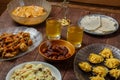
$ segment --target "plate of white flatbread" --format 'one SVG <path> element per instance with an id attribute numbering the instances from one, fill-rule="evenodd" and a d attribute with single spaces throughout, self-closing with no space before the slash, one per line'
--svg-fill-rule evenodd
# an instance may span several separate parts
<path id="1" fill-rule="evenodd" d="M 78 25 L 84 28 L 84 31 L 91 34 L 98 35 L 105 35 L 113 33 L 118 30 L 119 26 L 118 22 L 113 18 L 109 16 L 97 14 L 89 14 L 91 15 L 87 15 L 83 17 L 78 20 Z"/>

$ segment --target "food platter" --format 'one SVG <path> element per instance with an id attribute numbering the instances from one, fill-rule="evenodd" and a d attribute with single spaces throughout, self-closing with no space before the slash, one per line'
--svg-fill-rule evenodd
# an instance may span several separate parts
<path id="1" fill-rule="evenodd" d="M 54 77 L 58 80 L 62 80 L 61 75 L 58 69 L 52 65 L 48 63 L 37 61 L 32 61 L 30 62 L 25 62 L 18 65 L 12 68 L 8 73 L 5 80 L 10 80 L 10 79 L 12 75 L 15 70 L 20 69 L 27 64 L 32 64 L 36 65 L 41 64 L 50 70 L 50 71 Z"/>
<path id="2" fill-rule="evenodd" d="M 96 44 L 92 44 L 85 47 L 78 51 L 75 57 L 74 62 L 74 71 L 76 76 L 78 80 L 91 80 L 89 79 L 93 74 L 90 72 L 85 72 L 82 70 L 81 70 L 79 66 L 78 67 L 79 62 L 87 61 L 88 63 L 88 55 L 89 57 L 90 53 L 94 53 L 93 52 L 97 54 L 102 50 L 105 48 L 107 48 L 111 49 L 115 58 L 120 59 L 120 50 L 117 48 L 111 45 L 98 43 L 94 43 Z M 105 80 L 113 80 L 113 78 L 110 78 L 112 77 L 107 75 L 105 78 Z M 91 64 L 93 67 L 98 65 L 95 64 Z M 97 64 L 100 65 L 104 66 L 104 65 L 102 62 L 101 64 Z M 118 68 L 120 68 L 119 66 Z M 120 80 L 119 78 L 118 80 Z"/>
<path id="3" fill-rule="evenodd" d="M 87 15 L 83 17 L 78 20 L 78 25 L 84 28 L 84 31 L 87 33 L 95 35 L 106 35 L 111 34 L 118 30 L 119 26 L 118 22 L 113 18 L 109 16 L 105 15 L 97 14 L 89 14 L 91 15 Z"/>
<path id="4" fill-rule="evenodd" d="M 42 40 L 42 36 L 41 32 L 38 31 L 34 28 L 30 28 L 21 26 L 19 27 L 10 27 L 8 28 L 4 27 L 1 29 L 0 30 L 0 34 L 5 33 L 11 33 L 15 34 L 19 32 L 29 32 L 30 34 L 30 38 L 32 39 L 33 43 L 31 46 L 29 46 L 27 51 L 19 53 L 19 54 L 13 57 L 9 58 L 0 58 L 0 61 L 2 61 L 14 59 L 22 56 L 28 53 L 33 50 L 39 45 Z"/>

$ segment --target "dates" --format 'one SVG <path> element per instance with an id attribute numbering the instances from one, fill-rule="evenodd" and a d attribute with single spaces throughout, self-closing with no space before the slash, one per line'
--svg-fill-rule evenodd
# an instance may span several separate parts
<path id="1" fill-rule="evenodd" d="M 58 60 L 64 59 L 72 55 L 68 53 L 68 49 L 64 46 L 63 45 L 59 45 L 55 44 L 56 45 L 49 45 L 46 47 L 42 49 L 42 53 L 46 56 L 51 59 L 60 59 Z"/>

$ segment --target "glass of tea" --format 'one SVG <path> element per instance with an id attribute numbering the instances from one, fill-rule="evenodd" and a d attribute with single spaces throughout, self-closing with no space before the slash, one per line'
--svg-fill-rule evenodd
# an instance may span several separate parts
<path id="1" fill-rule="evenodd" d="M 59 19 L 52 17 L 50 19 L 49 17 L 46 21 L 46 34 L 48 39 L 60 39 L 61 35 L 61 23 L 58 21 Z"/>
<path id="2" fill-rule="evenodd" d="M 75 25 L 69 25 L 67 29 L 67 40 L 70 42 L 77 48 L 81 47 L 83 36 L 83 28 L 79 26 Z"/>

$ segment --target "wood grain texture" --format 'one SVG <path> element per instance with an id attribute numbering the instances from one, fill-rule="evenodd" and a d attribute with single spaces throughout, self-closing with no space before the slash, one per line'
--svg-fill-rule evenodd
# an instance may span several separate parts
<path id="1" fill-rule="evenodd" d="M 73 65 L 74 59 L 74 55 L 71 59 L 61 62 L 57 63 L 45 61 L 43 57 L 39 55 L 38 48 L 38 46 L 36 49 L 29 53 L 19 58 L 9 61 L 5 61 L 0 63 L 0 80 L 5 80 L 5 77 L 10 69 L 16 65 L 17 65 L 24 62 L 33 61 L 43 61 L 51 64 L 57 67 L 60 71 L 62 75 L 62 79 L 65 80 L 77 80 L 77 79 L 74 73 Z M 99 43 L 104 43 L 104 44 L 106 43 L 114 46 L 120 49 L 120 27 L 119 30 L 116 32 L 112 34 L 104 36 L 98 36 L 92 35 L 85 33 L 84 34 L 82 47 L 80 49 L 76 50 L 76 52 L 82 48 L 90 44 Z M 116 13 L 112 12 L 114 13 L 103 11 L 102 9 L 96 10 L 94 10 L 90 11 L 92 10 L 82 8 L 77 6 L 76 7 L 72 6 L 74 7 L 71 6 L 69 9 L 69 11 L 68 16 L 73 24 L 77 24 L 78 19 L 84 16 L 84 15 L 96 13 L 103 14 L 110 16 L 114 18 L 120 23 L 120 14 L 118 13 Z M 5 27 L 12 27 L 21 26 L 21 25 L 14 22 L 9 15 L 7 11 L 7 9 L 0 17 L 0 22 L 3 22 L 5 25 Z M 62 14 L 59 12 L 61 12 L 61 8 L 57 6 L 52 6 L 52 10 L 50 15 L 48 16 L 51 17 L 62 17 Z M 44 22 L 40 24 L 35 26 L 30 26 L 28 27 L 33 27 L 35 28 L 43 34 L 43 39 L 46 40 L 45 26 L 45 22 Z M 62 29 L 64 33 L 62 33 L 62 39 L 66 39 L 66 27 L 62 28 Z"/>
<path id="2" fill-rule="evenodd" d="M 104 5 L 111 6 L 115 6 L 120 7 L 120 0 L 113 0 L 115 1 L 111 0 L 71 0 L 69 1 L 77 2 L 86 3 L 93 4 Z"/>
<path id="3" fill-rule="evenodd" d="M 8 3 L 9 3 L 10 0 L 0 0 L 0 16 L 6 8 Z"/>

